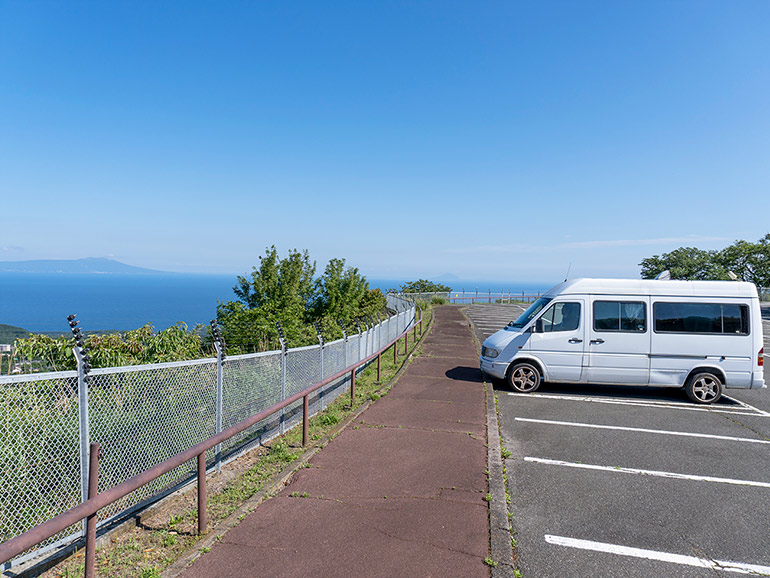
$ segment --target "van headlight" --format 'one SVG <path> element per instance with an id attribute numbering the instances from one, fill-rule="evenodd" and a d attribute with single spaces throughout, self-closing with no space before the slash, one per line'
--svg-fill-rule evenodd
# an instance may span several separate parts
<path id="1" fill-rule="evenodd" d="M 501 352 L 496 349 L 483 346 L 482 347 L 482 356 L 485 357 L 493 359 L 497 357 L 500 353 Z"/>

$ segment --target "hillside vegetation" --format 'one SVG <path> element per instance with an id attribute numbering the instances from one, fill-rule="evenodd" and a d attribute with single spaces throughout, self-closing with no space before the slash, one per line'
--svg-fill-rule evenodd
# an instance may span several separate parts
<path id="1" fill-rule="evenodd" d="M 0 324 L 0 344 L 13 344 L 16 339 L 20 339 L 28 337 L 31 334 L 26 330 L 22 328 L 10 325 Z"/>

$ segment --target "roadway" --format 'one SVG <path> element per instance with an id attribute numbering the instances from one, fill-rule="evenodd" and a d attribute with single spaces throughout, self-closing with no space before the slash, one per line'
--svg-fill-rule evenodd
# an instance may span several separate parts
<path id="1" fill-rule="evenodd" d="M 728 390 L 722 400 L 709 408 L 690 403 L 683 391 L 677 389 L 544 384 L 534 394 L 515 394 L 504 384 L 496 383 L 502 442 L 511 454 L 506 461 L 519 568 L 524 576 L 553 577 L 597 575 L 602 576 L 712 576 L 723 570 L 752 574 L 770 574 L 770 523 L 766 514 L 770 509 L 770 393 L 766 390 Z M 522 305 L 469 305 L 465 309 L 480 342 L 522 312 Z M 764 309 L 765 352 L 770 351 L 770 309 Z M 765 366 L 765 379 L 770 384 L 770 367 Z"/>

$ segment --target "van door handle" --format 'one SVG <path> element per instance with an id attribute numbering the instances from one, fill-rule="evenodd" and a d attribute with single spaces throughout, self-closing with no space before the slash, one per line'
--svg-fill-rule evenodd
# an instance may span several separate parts
<path id="1" fill-rule="evenodd" d="M 584 341 L 581 339 L 576 338 L 572 338 L 568 340 L 570 344 L 571 343 L 581 343 Z"/>
<path id="2" fill-rule="evenodd" d="M 593 339 L 589 342 L 592 344 L 600 344 L 604 343 L 604 340 L 600 338 L 598 339 Z"/>

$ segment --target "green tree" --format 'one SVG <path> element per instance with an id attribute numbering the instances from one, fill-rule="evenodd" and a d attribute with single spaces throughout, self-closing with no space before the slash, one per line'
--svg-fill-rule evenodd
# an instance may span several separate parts
<path id="1" fill-rule="evenodd" d="M 665 270 L 669 270 L 672 279 L 708 280 L 728 279 L 727 270 L 723 267 L 719 252 L 702 250 L 694 247 L 681 247 L 670 252 L 643 259 L 640 264 L 642 279 L 652 279 Z"/>
<path id="2" fill-rule="evenodd" d="M 721 263 L 725 270 L 731 271 L 737 275 L 743 280 L 751 282 L 760 287 L 770 287 L 770 234 L 767 234 L 757 242 L 753 243 L 742 240 L 737 240 L 733 244 L 722 250 L 719 256 Z"/>
<path id="3" fill-rule="evenodd" d="M 315 267 L 307 252 L 291 251 L 286 259 L 281 259 L 274 245 L 267 250 L 258 268 L 254 268 L 250 278 L 240 277 L 234 291 L 239 300 L 219 304 L 217 310 L 218 321 L 223 326 L 226 342 L 237 351 L 259 351 L 278 347 L 276 321 L 280 321 L 290 347 L 318 343 L 313 323 L 318 323 L 326 340 L 342 337 L 339 321 L 351 329 L 357 317 L 365 319 L 385 309 L 385 298 L 379 290 L 371 290 L 366 279 L 353 267 L 346 267 L 344 259 L 331 259 L 318 279 L 313 279 Z"/>
<path id="4" fill-rule="evenodd" d="M 286 258 L 281 259 L 275 246 L 271 246 L 260 260 L 259 268 L 254 267 L 249 277 L 239 276 L 237 285 L 233 289 L 239 301 L 220 303 L 217 309 L 218 320 L 224 327 L 226 340 L 234 344 L 242 344 L 248 348 L 260 342 L 274 342 L 278 335 L 276 322 L 280 323 L 290 343 L 304 342 L 311 333 L 307 326 L 309 320 L 306 313 L 314 297 L 314 286 L 315 262 L 311 262 L 308 252 L 290 251 Z"/>
<path id="5" fill-rule="evenodd" d="M 324 334 L 331 337 L 341 336 L 337 323 L 341 321 L 347 326 L 352 326 L 356 319 L 361 318 L 364 322 L 386 308 L 386 300 L 379 289 L 370 289 L 368 282 L 359 272 L 357 268 L 349 267 L 345 268 L 345 259 L 332 259 L 327 265 L 323 274 L 316 282 L 317 293 L 312 312 L 312 320 L 320 323 L 324 330 Z"/>
<path id="6" fill-rule="evenodd" d="M 423 279 L 418 280 L 405 283 L 401 285 L 400 292 L 405 293 L 422 293 L 445 292 L 451 292 L 451 287 L 449 286 L 433 282 Z"/>

